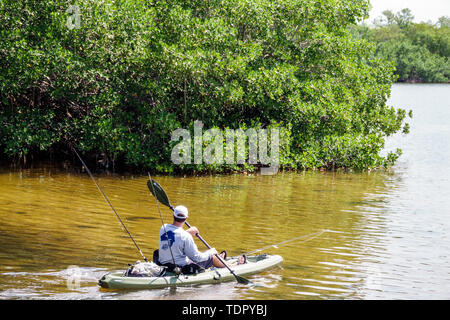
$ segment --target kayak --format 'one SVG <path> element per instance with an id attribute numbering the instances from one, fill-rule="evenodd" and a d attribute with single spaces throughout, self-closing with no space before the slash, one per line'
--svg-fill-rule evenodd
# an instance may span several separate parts
<path id="1" fill-rule="evenodd" d="M 200 273 L 188 275 L 182 275 L 178 276 L 172 273 L 167 272 L 165 276 L 157 277 L 136 277 L 124 276 L 124 272 L 114 272 L 106 274 L 100 279 L 98 283 L 102 288 L 115 289 L 149 289 L 179 286 L 184 286 L 201 284 L 225 282 L 235 280 L 234 276 L 231 274 L 227 268 L 220 268 L 212 267 Z M 236 275 L 243 276 L 258 273 L 281 264 L 284 259 L 278 255 L 269 255 L 263 254 L 256 256 L 248 256 L 245 264 L 229 266 Z M 237 257 L 227 259 L 228 262 L 234 261 Z"/>
<path id="2" fill-rule="evenodd" d="M 106 274 L 100 279 L 98 283 L 102 288 L 115 289 L 149 289 L 179 286 L 184 286 L 201 284 L 225 282 L 235 280 L 235 277 L 231 274 L 227 268 L 221 268 L 211 267 L 203 272 L 195 274 L 185 275 L 177 275 L 167 272 L 164 276 L 156 277 L 136 277 L 124 276 L 124 272 L 114 272 Z M 255 274 L 279 265 L 282 263 L 283 259 L 280 255 L 271 255 L 264 254 L 255 256 L 248 256 L 245 264 L 229 266 L 235 273 L 240 276 Z M 238 257 L 229 257 L 226 262 L 232 263 Z"/>

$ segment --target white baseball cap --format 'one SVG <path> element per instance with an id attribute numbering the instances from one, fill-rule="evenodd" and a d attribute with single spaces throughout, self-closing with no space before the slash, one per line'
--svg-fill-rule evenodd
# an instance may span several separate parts
<path id="1" fill-rule="evenodd" d="M 174 213 L 174 217 L 180 219 L 187 219 L 188 217 L 188 209 L 184 206 L 180 205 L 176 207 L 175 206 Z"/>

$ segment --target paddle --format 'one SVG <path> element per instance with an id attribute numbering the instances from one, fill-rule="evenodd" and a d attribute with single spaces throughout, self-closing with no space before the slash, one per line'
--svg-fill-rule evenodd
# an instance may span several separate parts
<path id="1" fill-rule="evenodd" d="M 161 186 L 155 181 L 152 179 L 147 182 L 148 188 L 155 198 L 161 203 L 169 207 L 173 212 L 174 207 L 171 205 L 167 195 Z M 237 282 L 244 284 L 251 284 L 253 283 L 249 280 L 235 274 L 233 270 L 229 267 L 221 256 L 216 253 L 215 255 L 237 280 Z M 197 233 L 196 236 L 204 243 L 206 247 L 211 248 L 207 242 Z M 189 228 L 191 227 L 187 221 L 185 223 Z"/>

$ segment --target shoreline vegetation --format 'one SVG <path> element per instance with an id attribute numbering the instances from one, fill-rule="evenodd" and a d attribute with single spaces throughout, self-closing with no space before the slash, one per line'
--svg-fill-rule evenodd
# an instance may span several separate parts
<path id="1" fill-rule="evenodd" d="M 180 128 L 193 131 L 194 121 L 203 121 L 206 130 L 276 128 L 280 131 L 279 170 L 368 170 L 391 167 L 402 152 L 398 149 L 381 156 L 385 138 L 398 132 L 409 133 L 408 117 L 413 113 L 386 105 L 392 85 L 399 77 L 393 63 L 378 54 L 379 46 L 370 40 L 372 31 L 356 25 L 368 17 L 369 2 L 348 0 L 264 0 L 256 2 L 240 0 L 198 2 L 190 0 L 140 1 L 97 1 L 79 0 L 75 6 L 61 0 L 25 0 L 20 2 L 8 1 L 0 3 L 0 162 L 26 166 L 41 160 L 49 160 L 81 167 L 70 148 L 76 148 L 93 171 L 150 172 L 176 175 L 210 173 L 255 172 L 261 164 L 173 164 L 170 153 L 177 142 L 171 140 L 171 133 Z"/>
<path id="2" fill-rule="evenodd" d="M 414 17 L 412 12 L 409 8 L 405 8 L 396 13 L 389 10 L 384 11 L 382 16 L 374 20 L 372 24 L 368 24 L 364 23 L 356 25 L 350 27 L 351 32 L 356 39 L 363 39 L 375 43 L 376 46 L 374 54 L 376 57 L 383 58 L 394 63 L 395 69 L 394 74 L 398 76 L 397 82 L 414 83 L 450 83 L 450 17 L 446 16 L 440 17 L 436 23 L 430 22 L 413 23 Z"/>

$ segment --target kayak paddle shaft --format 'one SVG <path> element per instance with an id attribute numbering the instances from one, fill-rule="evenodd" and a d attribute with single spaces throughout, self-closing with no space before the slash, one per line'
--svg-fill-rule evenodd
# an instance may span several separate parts
<path id="1" fill-rule="evenodd" d="M 216 253 L 215 255 L 220 261 L 229 271 L 235 277 L 238 282 L 245 284 L 249 284 L 252 282 L 248 280 L 235 274 L 233 270 L 227 265 L 225 261 L 221 256 Z M 198 238 L 203 242 L 208 249 L 211 249 L 210 245 L 197 233 L 196 236 Z M 189 229 L 191 227 L 189 223 L 186 220 L 185 223 Z"/>

